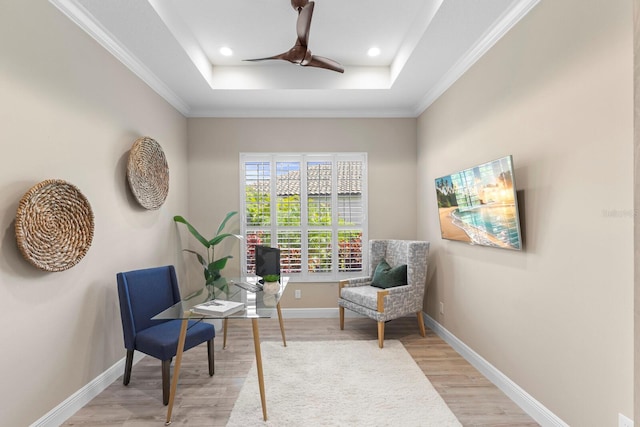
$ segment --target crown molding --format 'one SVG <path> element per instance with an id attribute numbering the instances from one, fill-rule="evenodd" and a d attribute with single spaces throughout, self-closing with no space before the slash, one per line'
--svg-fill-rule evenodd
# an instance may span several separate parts
<path id="1" fill-rule="evenodd" d="M 467 53 L 460 58 L 443 77 L 422 99 L 416 106 L 413 112 L 413 116 L 417 117 L 421 114 L 432 104 L 467 71 L 512 28 L 538 4 L 541 0 L 523 0 L 517 2 L 499 18 L 493 26 L 469 49 Z"/>
<path id="2" fill-rule="evenodd" d="M 112 34 L 97 21 L 89 11 L 77 0 L 48 0 L 52 4 L 94 39 L 128 68 L 137 76 L 185 117 L 258 117 L 271 118 L 279 117 L 362 118 L 366 117 L 373 118 L 414 118 L 419 116 L 449 88 L 531 10 L 538 4 L 541 0 L 525 0 L 515 1 L 511 7 L 500 16 L 492 27 L 449 70 L 430 91 L 425 94 L 415 106 L 396 109 L 348 109 L 344 110 L 328 109 L 305 110 L 295 109 L 258 109 L 253 110 L 239 109 L 193 109 L 174 92 L 131 52 Z"/>
<path id="3" fill-rule="evenodd" d="M 194 110 L 186 117 L 193 118 L 205 118 L 209 117 L 224 118 L 415 118 L 416 116 L 413 110 L 409 109 L 378 109 L 374 110 L 354 109 L 345 110 L 329 109 L 281 109 L 266 108 L 262 109 L 251 110 L 243 109 L 210 109 Z"/>
<path id="4" fill-rule="evenodd" d="M 133 54 L 126 49 L 112 34 L 101 25 L 96 20 L 77 0 L 48 0 L 52 4 L 94 39 L 109 52 L 121 62 L 158 94 L 181 113 L 185 116 L 189 116 L 190 108 L 186 103 L 170 89 Z"/>

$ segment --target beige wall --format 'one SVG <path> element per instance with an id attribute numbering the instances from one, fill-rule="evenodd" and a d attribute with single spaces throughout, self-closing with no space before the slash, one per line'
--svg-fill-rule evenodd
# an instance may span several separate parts
<path id="1" fill-rule="evenodd" d="M 26 426 L 42 416 L 125 356 L 117 300 L 115 274 L 120 271 L 180 261 L 175 228 L 170 216 L 187 207 L 186 138 L 186 120 L 114 58 L 47 1 L 19 1 L 1 0 L 0 5 L 0 142 L 2 149 L 0 160 L 0 221 L 2 232 L 0 264 L 0 313 L 2 350 L 0 357 L 0 424 L 8 426 Z M 24 260 L 17 249 L 14 232 L 14 220 L 19 200 L 32 185 L 49 178 L 64 179 L 77 186 L 90 201 L 95 217 L 95 235 L 89 252 L 76 266 L 63 272 L 49 273 L 38 270 Z M 134 140 L 141 135 L 153 136 L 163 147 L 170 169 L 170 191 L 166 203 L 156 212 L 139 208 L 126 186 L 125 169 L 128 152 Z"/>
<path id="2" fill-rule="evenodd" d="M 633 417 L 633 97 L 632 0 L 542 1 L 533 11 L 418 119 L 419 219 L 419 237 L 432 240 L 432 277 L 427 296 L 427 312 L 436 320 L 567 423 L 576 426 L 616 426 L 618 413 Z M 524 194 L 521 202 L 526 240 L 523 253 L 474 246 L 440 239 L 433 178 L 512 153 L 518 189 Z M 438 314 L 438 302 L 444 302 L 444 315 Z"/>
<path id="3" fill-rule="evenodd" d="M 182 213 L 203 230 L 214 230 L 226 212 L 239 207 L 238 153 L 255 151 L 367 151 L 369 158 L 369 238 L 423 238 L 432 241 L 431 278 L 426 300 L 428 313 L 571 426 L 615 426 L 618 412 L 633 416 L 633 240 L 632 45 L 631 0 L 543 1 L 418 120 L 408 119 L 185 119 L 47 2 L 0 1 L 0 138 L 3 150 L 0 167 L 3 235 L 0 260 L 1 340 L 5 345 L 0 360 L 0 406 L 3 425 L 29 425 L 124 357 L 114 275 L 119 271 L 168 263 L 181 264 L 178 239 L 171 217 Z M 525 252 L 473 247 L 439 239 L 433 178 L 507 154 L 513 154 L 526 234 Z M 95 237 L 89 253 L 76 267 L 61 273 L 44 273 L 27 264 L 17 250 L 13 226 L 18 201 L 33 184 L 48 178 L 63 178 L 78 186 L 90 200 L 96 219 Z M 167 203 L 157 212 L 140 209 L 125 186 L 126 155 L 135 138 L 148 134 L 160 142 L 169 161 L 171 182 Z M 335 307 L 335 284 L 292 284 L 303 291 L 302 301 L 285 297 L 285 307 Z M 445 303 L 445 315 L 436 312 L 439 300 Z"/>
<path id="4" fill-rule="evenodd" d="M 413 239 L 416 235 L 416 119 L 221 119 L 203 118 L 188 120 L 189 148 L 189 210 L 194 224 L 202 233 L 213 234 L 226 212 L 239 209 L 239 152 L 368 152 L 369 237 Z M 282 305 L 291 308 L 327 307 L 336 308 L 337 284 L 308 284 L 290 283 Z M 302 290 L 302 298 L 298 300 L 291 299 L 294 289 Z M 236 261 L 240 253 L 236 250 Z"/>

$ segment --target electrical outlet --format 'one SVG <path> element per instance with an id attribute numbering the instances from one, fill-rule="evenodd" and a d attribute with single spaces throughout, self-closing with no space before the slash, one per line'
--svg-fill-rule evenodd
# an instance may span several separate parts
<path id="1" fill-rule="evenodd" d="M 634 422 L 630 419 L 623 415 L 624 414 L 619 413 L 619 416 L 618 427 L 632 427 L 634 426 Z"/>
<path id="2" fill-rule="evenodd" d="M 295 299 L 301 299 L 301 290 L 297 289 L 296 289 L 294 293 Z"/>
<path id="3" fill-rule="evenodd" d="M 444 315 L 444 304 L 445 303 L 441 302 L 439 304 L 439 311 L 441 315 Z"/>

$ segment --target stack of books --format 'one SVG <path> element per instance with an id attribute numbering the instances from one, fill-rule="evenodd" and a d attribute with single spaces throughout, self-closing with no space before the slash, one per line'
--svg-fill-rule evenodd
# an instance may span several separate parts
<path id="1" fill-rule="evenodd" d="M 191 310 L 193 313 L 219 317 L 224 317 L 244 309 L 245 308 L 245 304 L 241 302 L 222 300 L 213 300 L 194 306 Z"/>

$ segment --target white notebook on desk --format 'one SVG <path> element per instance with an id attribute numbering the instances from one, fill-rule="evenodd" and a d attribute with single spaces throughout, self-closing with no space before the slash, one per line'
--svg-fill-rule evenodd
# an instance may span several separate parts
<path id="1" fill-rule="evenodd" d="M 194 313 L 206 315 L 222 317 L 227 316 L 241 310 L 245 309 L 245 304 L 241 302 L 230 301 L 224 300 L 212 300 L 205 303 L 199 304 L 195 306 L 191 309 Z"/>

